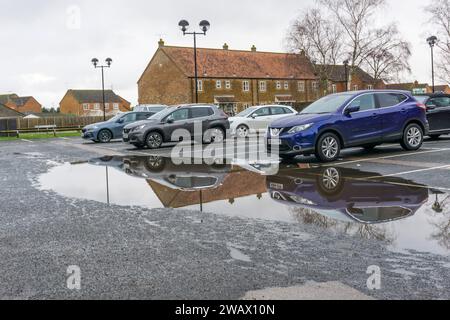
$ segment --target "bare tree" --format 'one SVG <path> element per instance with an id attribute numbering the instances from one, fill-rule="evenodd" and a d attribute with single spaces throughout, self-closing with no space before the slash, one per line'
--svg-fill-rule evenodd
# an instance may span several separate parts
<path id="1" fill-rule="evenodd" d="M 333 72 L 333 68 L 342 54 L 343 45 L 342 44 L 342 31 L 338 25 L 325 17 L 323 11 L 319 9 L 310 9 L 304 13 L 292 24 L 287 37 L 287 42 L 290 50 L 296 52 L 304 52 L 313 63 L 315 71 L 320 80 L 320 88 L 323 93 L 328 87 L 327 82 Z"/>
<path id="2" fill-rule="evenodd" d="M 371 45 L 370 51 L 365 56 L 363 64 L 369 72 L 374 77 L 374 86 L 380 81 L 384 81 L 388 82 L 394 80 L 397 75 L 405 71 L 411 72 L 409 61 L 411 54 L 411 46 L 409 42 L 403 40 L 396 25 L 393 24 L 385 28 L 376 30 L 374 33 L 374 40 Z"/>
<path id="3" fill-rule="evenodd" d="M 348 38 L 347 44 L 350 55 L 350 64 L 353 69 L 360 66 L 372 48 L 371 44 L 374 39 L 374 32 L 372 28 L 371 18 L 374 16 L 375 12 L 385 4 L 385 0 L 319 0 L 323 5 L 331 11 L 344 30 Z"/>
<path id="4" fill-rule="evenodd" d="M 438 57 L 437 70 L 438 77 L 445 82 L 450 83 L 450 0 L 433 0 L 427 8 L 427 10 L 430 16 L 430 24 L 436 28 L 436 35 L 439 39 L 438 45 L 440 52 Z"/>

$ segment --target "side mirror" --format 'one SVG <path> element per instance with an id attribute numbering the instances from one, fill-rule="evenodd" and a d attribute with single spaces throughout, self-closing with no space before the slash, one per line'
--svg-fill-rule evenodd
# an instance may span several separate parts
<path id="1" fill-rule="evenodd" d="M 256 119 L 257 117 L 258 116 L 254 114 L 252 115 L 251 116 L 252 119 Z"/>
<path id="2" fill-rule="evenodd" d="M 118 120 L 117 122 L 118 124 L 122 124 L 126 121 L 122 118 Z"/>
<path id="3" fill-rule="evenodd" d="M 436 105 L 432 104 L 426 106 L 427 110 L 434 110 L 438 107 Z"/>
<path id="4" fill-rule="evenodd" d="M 166 123 L 171 124 L 175 123 L 174 122 L 174 119 L 168 119 L 166 122 Z"/>
<path id="5" fill-rule="evenodd" d="M 361 109 L 362 108 L 358 105 L 353 106 L 347 107 L 346 111 L 345 109 L 345 114 L 348 115 L 353 114 L 351 113 L 359 112 Z"/>

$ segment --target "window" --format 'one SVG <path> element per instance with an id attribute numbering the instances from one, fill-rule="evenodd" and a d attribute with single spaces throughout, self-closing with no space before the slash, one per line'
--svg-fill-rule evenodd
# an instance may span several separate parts
<path id="1" fill-rule="evenodd" d="M 122 120 L 123 118 L 125 123 L 128 123 L 136 121 L 137 115 L 136 113 L 131 113 L 129 114 L 128 114 L 122 118 Z"/>
<path id="2" fill-rule="evenodd" d="M 334 84 L 332 86 L 332 93 L 337 93 L 337 86 L 338 85 Z"/>
<path id="3" fill-rule="evenodd" d="M 105 110 L 109 110 L 109 103 L 105 103 Z"/>
<path id="4" fill-rule="evenodd" d="M 214 114 L 213 110 L 210 108 L 192 108 L 191 111 L 191 118 L 199 118 L 208 117 Z"/>
<path id="5" fill-rule="evenodd" d="M 379 102 L 380 108 L 385 108 L 395 106 L 401 103 L 407 99 L 407 97 L 401 94 L 389 93 L 385 93 L 381 94 L 378 94 L 377 97 Z"/>
<path id="6" fill-rule="evenodd" d="M 312 84 L 312 89 L 314 92 L 318 91 L 318 83 L 317 81 L 313 81 Z"/>
<path id="7" fill-rule="evenodd" d="M 230 80 L 226 80 L 225 83 L 226 90 L 227 89 L 231 89 L 231 81 Z"/>
<path id="8" fill-rule="evenodd" d="M 189 118 L 189 110 L 187 109 L 181 109 L 179 110 L 178 110 L 169 115 L 165 120 L 167 121 L 171 120 L 175 122 L 177 121 L 181 121 L 186 120 Z"/>
<path id="9" fill-rule="evenodd" d="M 89 110 L 89 104 L 83 104 L 83 108 L 85 111 Z"/>
<path id="10" fill-rule="evenodd" d="M 277 90 L 281 90 L 282 86 L 281 81 L 276 81 L 276 88 Z"/>
<path id="11" fill-rule="evenodd" d="M 299 81 L 298 84 L 298 91 L 301 92 L 305 92 L 305 82 L 303 81 Z"/>
<path id="12" fill-rule="evenodd" d="M 285 90 L 289 90 L 289 82 L 285 81 L 284 84 L 284 88 Z"/>
<path id="13" fill-rule="evenodd" d="M 250 85 L 249 81 L 243 81 L 243 91 L 246 92 L 250 91 Z"/>
<path id="14" fill-rule="evenodd" d="M 354 107 L 358 106 L 360 107 L 360 111 L 365 111 L 372 110 L 376 108 L 374 96 L 373 94 L 365 94 L 355 99 L 350 105 L 350 107 Z"/>
<path id="15" fill-rule="evenodd" d="M 433 98 L 428 101 L 427 106 L 434 106 L 438 108 L 445 107 L 449 107 L 450 105 L 450 97 L 435 97 L 437 98 Z"/>
<path id="16" fill-rule="evenodd" d="M 358 91 L 359 88 L 358 85 L 354 85 L 353 87 L 353 91 Z"/>
<path id="17" fill-rule="evenodd" d="M 198 91 L 201 91 L 199 92 L 203 91 L 203 81 L 202 80 L 198 80 L 197 84 L 198 86 Z"/>
<path id="18" fill-rule="evenodd" d="M 373 85 L 367 85 L 367 90 L 373 90 Z"/>
<path id="19" fill-rule="evenodd" d="M 150 113 L 138 113 L 137 115 L 137 119 L 138 121 L 145 120 L 151 117 L 153 115 Z"/>
<path id="20" fill-rule="evenodd" d="M 272 107 L 271 110 L 273 115 L 277 115 L 286 114 L 288 109 L 281 107 Z M 291 113 L 293 112 L 288 112 Z"/>
<path id="21" fill-rule="evenodd" d="M 296 113 L 291 110 L 292 109 L 285 108 L 284 107 L 285 114 L 289 114 Z"/>
<path id="22" fill-rule="evenodd" d="M 222 87 L 222 81 L 221 80 L 217 80 L 216 83 L 216 89 L 221 89 Z"/>
<path id="23" fill-rule="evenodd" d="M 244 110 L 248 109 L 250 106 L 250 104 L 248 103 L 244 103 L 243 106 Z"/>
<path id="24" fill-rule="evenodd" d="M 267 90 L 267 82 L 265 81 L 260 81 L 259 84 L 259 88 L 261 92 L 266 92 Z"/>
<path id="25" fill-rule="evenodd" d="M 94 105 L 94 109 L 96 110 L 100 110 L 100 104 L 99 103 L 95 103 Z"/>
<path id="26" fill-rule="evenodd" d="M 260 117 L 266 116 L 270 116 L 270 108 L 262 108 L 258 110 L 253 113 L 253 116 Z"/>
<path id="27" fill-rule="evenodd" d="M 114 103 L 113 105 L 113 109 L 115 110 L 119 110 L 119 104 L 118 103 Z"/>

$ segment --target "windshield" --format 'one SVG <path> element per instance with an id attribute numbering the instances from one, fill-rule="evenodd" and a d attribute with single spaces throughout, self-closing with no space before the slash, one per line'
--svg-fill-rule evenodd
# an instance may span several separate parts
<path id="1" fill-rule="evenodd" d="M 158 113 L 157 113 L 149 118 L 149 120 L 162 120 L 171 113 L 177 109 L 174 107 L 168 107 L 170 108 L 165 108 L 165 109 Z"/>
<path id="2" fill-rule="evenodd" d="M 337 111 L 343 104 L 353 96 L 353 94 L 341 94 L 337 95 L 331 95 L 324 97 L 313 103 L 301 112 L 301 114 L 320 114 L 333 113 Z"/>
<path id="3" fill-rule="evenodd" d="M 418 102 L 422 103 L 425 103 L 429 98 L 428 96 L 416 96 L 414 97 Z"/>
<path id="4" fill-rule="evenodd" d="M 121 113 L 123 114 L 118 114 L 109 120 L 107 121 L 111 122 L 115 122 L 123 117 L 125 114 Z"/>
<path id="5" fill-rule="evenodd" d="M 246 117 L 253 113 L 253 112 L 257 110 L 257 108 L 256 107 L 253 107 L 249 108 L 243 111 L 237 115 L 235 116 L 238 117 Z"/>

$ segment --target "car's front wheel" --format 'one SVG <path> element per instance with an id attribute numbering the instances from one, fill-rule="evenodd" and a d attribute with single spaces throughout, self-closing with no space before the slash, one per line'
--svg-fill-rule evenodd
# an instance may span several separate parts
<path id="1" fill-rule="evenodd" d="M 163 142 L 163 138 L 161 134 L 157 132 L 151 132 L 147 135 L 146 140 L 146 144 L 149 149 L 158 149 L 162 146 Z"/>
<path id="2" fill-rule="evenodd" d="M 212 128 L 206 131 L 204 135 L 204 143 L 222 143 L 225 139 L 225 133 L 223 129 L 216 127 L 217 128 Z"/>
<path id="3" fill-rule="evenodd" d="M 324 133 L 319 139 L 316 148 L 316 157 L 320 160 L 324 162 L 331 162 L 337 160 L 340 154 L 341 148 L 339 138 L 335 134 L 331 133 Z"/>
<path id="4" fill-rule="evenodd" d="M 420 149 L 423 143 L 424 138 L 424 134 L 422 128 L 417 124 L 411 124 L 409 125 L 408 125 L 404 132 L 403 138 L 401 142 L 401 145 L 405 150 L 410 151 L 414 151 Z"/>
<path id="5" fill-rule="evenodd" d="M 236 134 L 238 138 L 247 138 L 249 135 L 250 130 L 248 126 L 244 125 L 239 125 L 236 130 Z"/>
<path id="6" fill-rule="evenodd" d="M 112 138 L 112 134 L 109 130 L 105 129 L 102 129 L 98 134 L 98 141 L 101 143 L 108 143 L 110 142 Z"/>

